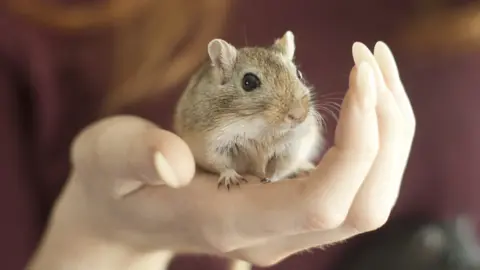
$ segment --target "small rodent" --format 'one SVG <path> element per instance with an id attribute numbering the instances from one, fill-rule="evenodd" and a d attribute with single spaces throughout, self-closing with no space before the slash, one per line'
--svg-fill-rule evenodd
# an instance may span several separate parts
<path id="1" fill-rule="evenodd" d="M 313 92 L 308 86 L 294 62 L 295 45 L 293 32 L 287 31 L 282 38 L 276 39 L 270 47 L 246 47 L 238 49 L 222 39 L 214 39 L 208 43 L 208 54 L 209 58 L 193 76 L 177 104 L 174 117 L 174 130 L 189 146 L 193 153 L 197 165 L 208 171 L 219 174 L 218 186 L 224 185 L 229 189 L 231 185 L 240 185 L 241 181 L 246 181 L 243 175 L 248 174 L 260 177 L 264 183 L 279 181 L 303 173 L 307 173 L 316 167 L 313 162 L 323 143 L 321 117 L 315 108 Z"/>

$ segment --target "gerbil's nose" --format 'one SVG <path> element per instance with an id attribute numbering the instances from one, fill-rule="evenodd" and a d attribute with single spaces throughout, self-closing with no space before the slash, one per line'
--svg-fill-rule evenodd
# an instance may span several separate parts
<path id="1" fill-rule="evenodd" d="M 291 108 L 286 117 L 287 122 L 289 122 L 300 123 L 304 121 L 307 115 L 307 110 L 303 108 L 300 106 L 298 106 Z"/>

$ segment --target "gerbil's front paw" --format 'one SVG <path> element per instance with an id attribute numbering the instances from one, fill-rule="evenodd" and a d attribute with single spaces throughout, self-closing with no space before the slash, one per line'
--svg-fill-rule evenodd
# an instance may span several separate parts
<path id="1" fill-rule="evenodd" d="M 315 170 L 317 166 L 310 162 L 306 162 L 302 164 L 301 164 L 295 172 L 291 174 L 288 178 L 293 179 L 293 178 L 304 177 L 309 176 L 311 172 Z"/>
<path id="2" fill-rule="evenodd" d="M 271 183 L 272 182 L 270 178 L 263 178 L 261 179 L 261 183 L 267 184 L 265 183 Z"/>
<path id="3" fill-rule="evenodd" d="M 219 178 L 218 181 L 218 189 L 219 187 L 224 186 L 229 190 L 232 185 L 239 186 L 241 181 L 246 182 L 248 182 L 245 178 L 232 169 L 230 169 L 221 173 Z"/>

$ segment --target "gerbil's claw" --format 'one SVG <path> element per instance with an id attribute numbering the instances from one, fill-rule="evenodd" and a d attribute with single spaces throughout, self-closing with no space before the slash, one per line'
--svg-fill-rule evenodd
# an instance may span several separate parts
<path id="1" fill-rule="evenodd" d="M 230 190 L 230 184 L 226 184 L 223 182 L 219 182 L 217 186 L 217 189 L 219 189 L 223 186 L 225 186 L 228 191 Z"/>
<path id="2" fill-rule="evenodd" d="M 267 178 L 263 178 L 261 181 L 261 183 L 267 184 L 265 183 L 271 183 L 271 179 Z"/>
<path id="3" fill-rule="evenodd" d="M 244 177 L 238 174 L 236 171 L 232 170 L 228 170 L 226 171 L 221 173 L 219 178 L 218 181 L 218 188 L 222 187 L 220 186 L 224 186 L 229 190 L 234 185 L 238 187 L 240 186 L 240 181 L 246 181 Z"/>
<path id="4" fill-rule="evenodd" d="M 309 162 L 306 162 L 300 166 L 297 171 L 291 174 L 288 178 L 291 179 L 302 177 L 308 177 L 316 168 L 317 167 L 313 164 Z"/>
<path id="5" fill-rule="evenodd" d="M 246 178 L 242 177 L 241 176 L 241 180 L 246 183 L 248 183 L 248 180 Z"/>

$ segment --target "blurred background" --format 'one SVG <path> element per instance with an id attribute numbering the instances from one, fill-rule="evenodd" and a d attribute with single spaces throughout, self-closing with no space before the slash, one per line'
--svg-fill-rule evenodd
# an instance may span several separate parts
<path id="1" fill-rule="evenodd" d="M 393 50 L 407 91 L 411 99 L 417 119 L 417 132 L 398 203 L 386 227 L 323 250 L 314 250 L 293 256 L 271 269 L 276 270 L 471 270 L 480 269 L 479 233 L 480 199 L 480 1 L 474 0 L 260 0 L 233 1 L 224 25 L 220 18 L 216 27 L 224 29 L 220 36 L 238 47 L 268 45 L 289 30 L 294 32 L 296 44 L 296 59 L 304 76 L 319 94 L 342 96 L 347 88 L 349 73 L 352 67 L 351 48 L 354 41 L 361 41 L 372 49 L 376 41 L 385 41 Z M 10 128 L 0 130 L 0 135 L 6 146 L 0 152 L 1 172 L 7 175 L 0 182 L 0 211 L 3 218 L 0 238 L 15 245 L 0 246 L 1 259 L 14 270 L 28 258 L 42 232 L 53 202 L 57 196 L 68 174 L 68 149 L 73 136 L 82 128 L 97 118 L 101 99 L 98 94 L 109 86 L 105 78 L 112 55 L 112 32 L 104 28 L 78 31 L 75 16 L 82 16 L 83 4 L 94 4 L 102 1 L 8 0 L 17 12 L 5 12 L 4 3 L 0 3 L 0 84 L 0 125 L 6 123 Z M 143 116 L 169 128 L 173 105 L 186 83 L 185 79 L 166 94 L 155 93 L 149 97 L 121 107 L 118 111 Z M 63 30 L 52 30 L 24 19 L 36 13 L 31 10 L 56 2 L 65 5 L 79 5 L 81 11 L 58 17 L 45 11 L 44 22 L 54 22 L 56 17 L 72 23 Z M 200 256 L 178 256 L 171 262 L 170 270 L 224 270 L 228 263 L 224 260 Z M 332 137 L 336 119 L 329 116 L 327 123 Z M 163 30 L 177 25 L 149 25 Z M 193 1 L 179 1 L 193 7 L 201 2 Z M 131 50 L 127 56 L 142 54 L 143 50 Z M 205 54 L 208 40 L 200 40 Z M 174 18 L 185 14 L 162 14 Z M 223 17 L 212 12 L 210 18 Z M 135 2 L 119 1 L 129 6 Z M 13 82 L 5 82 L 7 77 L 14 78 Z M 101 14 L 92 18 L 101 21 Z M 131 37 L 127 43 L 136 43 Z"/>

